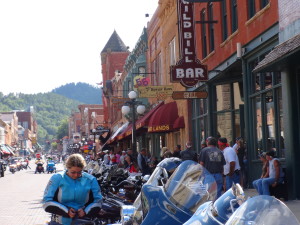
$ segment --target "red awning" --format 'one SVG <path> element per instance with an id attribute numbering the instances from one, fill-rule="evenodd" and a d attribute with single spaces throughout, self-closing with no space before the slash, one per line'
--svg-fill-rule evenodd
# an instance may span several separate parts
<path id="1" fill-rule="evenodd" d="M 136 122 L 136 129 L 138 129 L 144 126 L 147 126 L 149 122 L 151 116 L 155 111 L 159 109 L 159 107 L 163 105 L 164 103 L 165 102 L 160 102 L 159 104 L 152 109 Z"/>
<path id="2" fill-rule="evenodd" d="M 1 144 L 0 149 L 3 154 L 8 154 L 8 155 L 12 154 L 8 148 L 4 145 L 2 145 Z"/>
<path id="3" fill-rule="evenodd" d="M 164 105 L 164 102 L 162 102 L 160 103 L 144 115 L 143 117 L 136 121 L 136 130 L 137 130 L 145 126 L 148 126 L 149 121 L 154 112 L 156 112 L 160 107 Z M 132 134 L 132 124 L 130 124 L 125 130 L 116 137 L 117 140 L 120 140 L 129 136 Z"/>
<path id="4" fill-rule="evenodd" d="M 185 117 L 181 116 L 177 118 L 174 123 L 173 128 L 176 129 L 184 128 L 185 126 L 184 118 Z"/>
<path id="5" fill-rule="evenodd" d="M 160 108 L 153 113 L 149 121 L 148 128 L 148 132 L 169 132 L 174 130 L 174 123 L 175 121 L 178 117 L 178 110 L 176 102 L 171 102 L 161 106 Z"/>
<path id="6" fill-rule="evenodd" d="M 111 137 L 110 137 L 106 143 L 109 144 L 115 141 L 116 140 L 117 140 L 118 135 L 120 135 L 125 129 L 126 131 L 126 129 L 129 125 L 129 123 L 127 122 L 125 123 L 115 131 Z"/>
<path id="7" fill-rule="evenodd" d="M 132 122 L 123 132 L 116 137 L 117 140 L 120 140 L 130 135 L 131 135 L 132 131 Z"/>

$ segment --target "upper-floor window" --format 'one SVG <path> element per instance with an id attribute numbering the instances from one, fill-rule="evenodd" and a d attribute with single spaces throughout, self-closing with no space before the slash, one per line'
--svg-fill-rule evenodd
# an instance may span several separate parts
<path id="1" fill-rule="evenodd" d="M 204 59 L 207 55 L 207 38 L 206 29 L 206 25 L 207 24 L 203 23 L 201 25 L 201 32 L 202 48 L 202 55 Z M 201 12 L 200 16 L 201 20 L 201 21 L 205 21 L 206 19 L 206 12 L 204 8 Z"/>
<path id="2" fill-rule="evenodd" d="M 25 120 L 22 124 L 22 125 L 24 129 L 28 129 L 28 122 L 26 121 Z"/>
<path id="3" fill-rule="evenodd" d="M 211 2 L 208 7 L 208 17 L 209 21 L 211 21 L 209 24 L 209 42 L 210 52 L 214 51 L 215 46 L 214 45 L 214 26 L 213 21 L 212 23 L 213 19 L 213 5 Z"/>
<path id="4" fill-rule="evenodd" d="M 226 2 L 225 0 L 221 2 L 221 11 L 222 27 L 222 38 L 224 42 L 227 39 L 228 35 L 228 31 L 227 18 L 228 20 L 227 15 Z"/>
<path id="5" fill-rule="evenodd" d="M 255 8 L 255 0 L 248 0 L 247 4 L 248 2 L 248 19 L 252 18 L 255 14 L 256 13 Z"/>
<path id="6" fill-rule="evenodd" d="M 261 9 L 265 7 L 269 2 L 269 0 L 261 0 L 260 5 L 260 7 Z"/>
<path id="7" fill-rule="evenodd" d="M 161 52 L 153 62 L 152 61 L 151 67 L 153 72 L 152 77 L 152 85 L 160 85 L 162 84 L 161 65 Z"/>
<path id="8" fill-rule="evenodd" d="M 232 33 L 236 31 L 238 28 L 238 19 L 237 4 L 237 0 L 231 0 L 231 21 L 232 29 Z"/>
<path id="9" fill-rule="evenodd" d="M 170 66 L 173 65 L 177 64 L 176 63 L 176 53 L 175 36 L 169 44 L 169 52 Z"/>

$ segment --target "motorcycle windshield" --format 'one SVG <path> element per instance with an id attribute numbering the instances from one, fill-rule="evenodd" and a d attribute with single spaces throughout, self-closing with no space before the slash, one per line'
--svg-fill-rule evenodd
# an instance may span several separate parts
<path id="1" fill-rule="evenodd" d="M 171 173 L 176 169 L 181 162 L 181 159 L 174 157 L 169 158 L 164 159 L 159 163 L 158 163 L 157 167 L 161 167 L 167 169 L 165 170 Z"/>
<path id="2" fill-rule="evenodd" d="M 204 167 L 197 163 L 191 160 L 186 160 L 180 164 L 169 179 L 164 187 L 166 195 L 174 204 L 185 211 L 189 212 L 193 214 L 197 209 L 201 205 L 207 201 L 215 200 L 216 196 L 217 186 L 214 178 Z"/>
<path id="3" fill-rule="evenodd" d="M 261 224 L 266 225 L 280 225 L 284 224 L 291 225 L 299 225 L 299 222 L 295 216 L 285 204 L 279 200 L 271 196 L 263 195 L 259 195 L 249 199 L 240 206 L 233 214 L 229 219 L 225 225 L 259 225 Z"/>

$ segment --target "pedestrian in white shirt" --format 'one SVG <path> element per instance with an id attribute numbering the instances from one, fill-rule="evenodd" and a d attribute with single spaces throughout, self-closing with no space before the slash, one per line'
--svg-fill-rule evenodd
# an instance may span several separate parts
<path id="1" fill-rule="evenodd" d="M 235 151 L 231 146 L 230 148 L 226 138 L 225 137 L 221 137 L 218 141 L 219 149 L 223 152 L 226 163 L 224 166 L 224 174 L 226 177 L 226 190 L 230 189 L 233 183 L 240 183 L 240 167 L 238 157 Z"/>

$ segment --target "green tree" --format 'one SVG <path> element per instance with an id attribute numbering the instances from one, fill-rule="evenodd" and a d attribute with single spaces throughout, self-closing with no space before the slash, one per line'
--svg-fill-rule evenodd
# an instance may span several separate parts
<path id="1" fill-rule="evenodd" d="M 63 119 L 61 123 L 57 130 L 56 134 L 58 135 L 56 136 L 58 140 L 62 139 L 64 136 L 68 136 L 68 121 L 67 119 Z"/>

